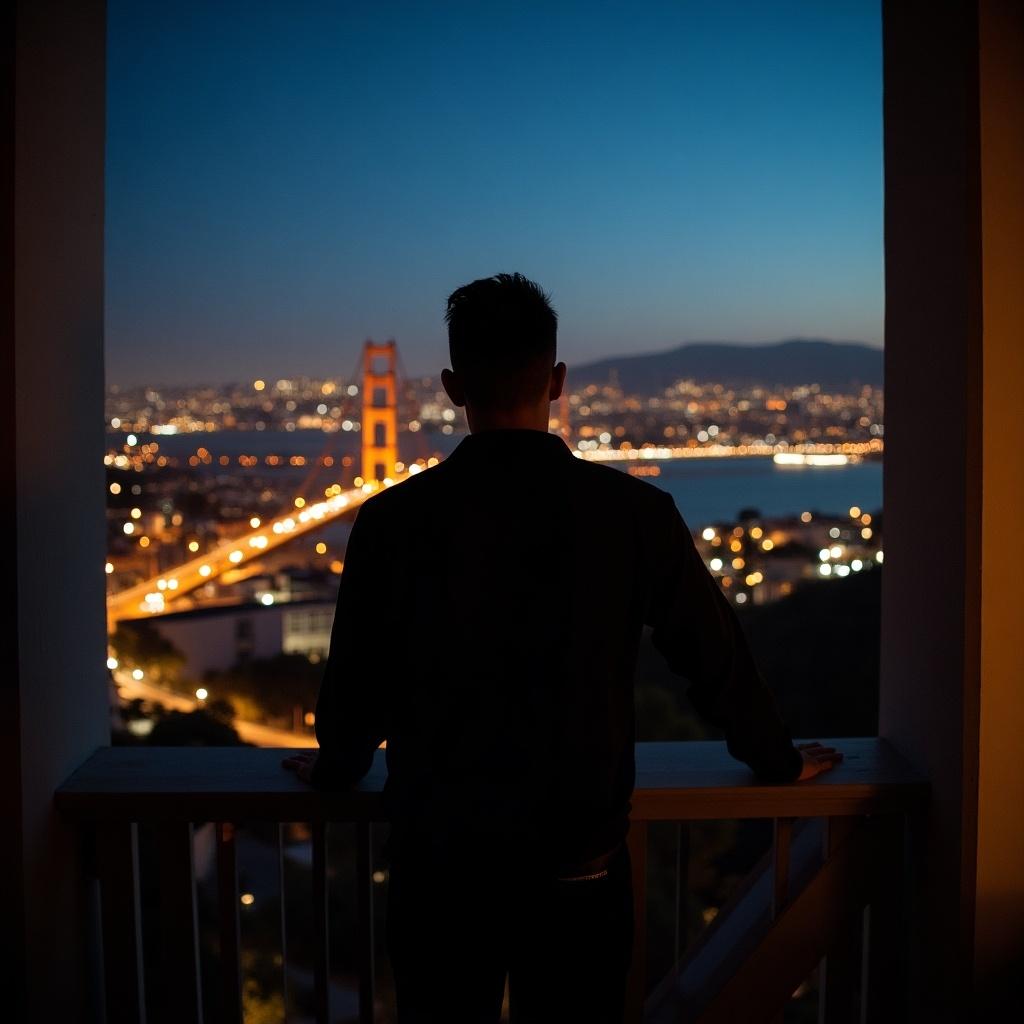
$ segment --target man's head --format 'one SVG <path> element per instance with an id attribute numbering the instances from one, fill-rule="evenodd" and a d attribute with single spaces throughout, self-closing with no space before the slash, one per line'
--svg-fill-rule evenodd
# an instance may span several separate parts
<path id="1" fill-rule="evenodd" d="M 557 315 L 543 289 L 520 274 L 501 273 L 460 287 L 449 296 L 446 311 L 452 369 L 441 373 L 444 385 L 455 404 L 467 406 L 467 414 L 478 421 L 514 422 L 520 414 L 533 414 L 534 420 L 559 395 L 565 372 L 564 364 L 555 364 Z"/>

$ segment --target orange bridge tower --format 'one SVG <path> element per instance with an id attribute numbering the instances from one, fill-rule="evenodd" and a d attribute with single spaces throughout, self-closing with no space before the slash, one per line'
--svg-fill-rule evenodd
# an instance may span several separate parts
<path id="1" fill-rule="evenodd" d="M 365 342 L 363 351 L 361 475 L 365 481 L 381 481 L 395 476 L 395 464 L 397 460 L 397 394 L 396 373 L 397 353 L 396 344 L 393 339 L 383 343 Z"/>

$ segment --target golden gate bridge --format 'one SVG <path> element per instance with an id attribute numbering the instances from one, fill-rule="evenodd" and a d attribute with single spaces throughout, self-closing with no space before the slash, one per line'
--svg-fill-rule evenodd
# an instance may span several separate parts
<path id="1" fill-rule="evenodd" d="M 224 575 L 234 573 L 277 548 L 353 512 L 372 494 L 421 471 L 421 464 L 413 464 L 398 471 L 397 348 L 394 340 L 378 343 L 369 340 L 364 344 L 362 358 L 361 485 L 344 491 L 337 487 L 321 501 L 296 500 L 299 506 L 265 521 L 256 519 L 248 532 L 219 544 L 204 553 L 158 575 L 107 596 L 108 629 L 112 631 L 121 620 L 160 615 L 172 610 L 172 605 L 205 584 Z"/>

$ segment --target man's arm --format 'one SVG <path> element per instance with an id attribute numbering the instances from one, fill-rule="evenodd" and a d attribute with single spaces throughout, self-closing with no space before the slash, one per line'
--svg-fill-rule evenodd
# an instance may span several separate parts
<path id="1" fill-rule="evenodd" d="M 312 783 L 319 788 L 342 788 L 358 782 L 371 768 L 374 753 L 388 732 L 388 675 L 382 669 L 383 651 L 373 649 L 378 642 L 380 619 L 385 613 L 383 540 L 372 500 L 361 507 L 349 536 L 338 594 L 329 653 L 317 701 L 315 727 L 320 749 L 312 770 Z"/>
<path id="2" fill-rule="evenodd" d="M 690 681 L 688 696 L 700 715 L 725 732 L 728 751 L 746 764 L 765 782 L 789 782 L 803 776 L 806 756 L 793 746 L 790 735 L 780 716 L 773 697 L 756 666 L 735 613 L 714 577 L 709 573 L 671 496 L 665 493 L 663 513 L 668 531 L 666 547 L 654 553 L 659 560 L 646 621 L 652 628 L 652 641 L 672 670 Z"/>

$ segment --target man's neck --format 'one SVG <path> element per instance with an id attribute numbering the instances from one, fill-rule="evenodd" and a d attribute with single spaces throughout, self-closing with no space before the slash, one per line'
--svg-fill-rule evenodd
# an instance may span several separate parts
<path id="1" fill-rule="evenodd" d="M 466 412 L 470 433 L 478 433 L 490 430 L 507 430 L 511 429 L 534 430 L 547 432 L 549 428 L 549 408 L 546 402 L 543 407 L 511 410 L 488 410 L 483 413 L 467 406 Z"/>

